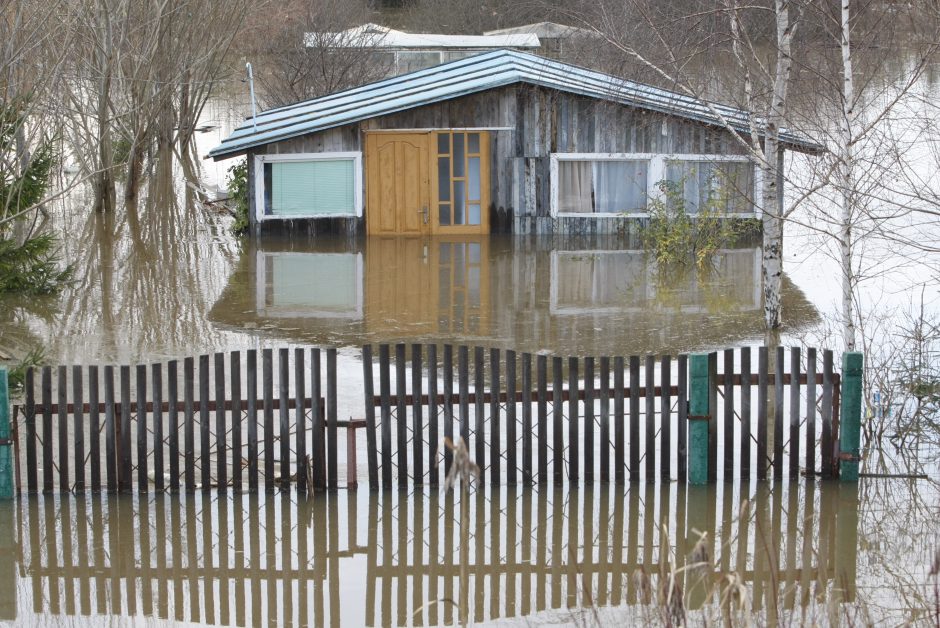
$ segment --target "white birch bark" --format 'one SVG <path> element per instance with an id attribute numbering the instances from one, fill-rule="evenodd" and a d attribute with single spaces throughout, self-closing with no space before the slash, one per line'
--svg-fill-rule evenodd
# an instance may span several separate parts
<path id="1" fill-rule="evenodd" d="M 779 133 L 785 117 L 788 85 L 792 67 L 791 48 L 796 22 L 790 22 L 790 0 L 775 0 L 777 56 L 774 74 L 772 97 L 764 131 L 764 151 L 761 207 L 762 213 L 763 239 L 762 271 L 765 325 L 769 330 L 780 327 L 783 247 L 783 206 L 778 187 L 778 167 Z"/>
<path id="2" fill-rule="evenodd" d="M 840 44 L 843 68 L 843 78 L 842 101 L 840 161 L 841 215 L 839 239 L 842 276 L 842 326 L 845 351 L 854 351 L 856 336 L 854 317 L 853 298 L 856 280 L 853 272 L 852 227 L 855 219 L 856 207 L 855 193 L 856 189 L 854 154 L 856 116 L 851 41 L 851 11 L 850 0 L 842 0 L 841 15 L 841 40 Z"/>

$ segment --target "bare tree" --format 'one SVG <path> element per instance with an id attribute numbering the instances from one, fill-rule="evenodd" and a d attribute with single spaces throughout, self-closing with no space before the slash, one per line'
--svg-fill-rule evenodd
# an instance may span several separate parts
<path id="1" fill-rule="evenodd" d="M 755 204 L 762 217 L 764 244 L 762 270 L 765 322 L 768 330 L 780 327 L 783 247 L 783 224 L 795 207 L 785 207 L 781 189 L 783 156 L 780 133 L 786 126 L 789 91 L 793 66 L 793 48 L 804 5 L 795 0 L 775 0 L 741 5 L 735 0 L 723 0 L 722 4 L 689 2 L 659 4 L 640 0 L 624 3 L 600 2 L 592 10 L 580 5 L 568 13 L 569 17 L 594 30 L 615 49 L 652 75 L 654 82 L 703 101 L 717 121 L 733 138 L 761 171 L 762 190 Z M 741 107 L 747 114 L 747 130 L 741 129 L 706 99 L 715 88 L 709 85 L 706 58 L 714 68 L 716 57 L 738 69 L 734 76 L 740 83 Z"/>
<path id="2" fill-rule="evenodd" d="M 377 35 L 364 29 L 353 30 L 377 18 L 365 0 L 293 0 L 251 16 L 248 29 L 249 37 L 242 49 L 253 64 L 262 102 L 267 106 L 279 106 L 328 94 L 383 78 L 392 66 L 390 60 L 380 54 L 375 45 Z"/>

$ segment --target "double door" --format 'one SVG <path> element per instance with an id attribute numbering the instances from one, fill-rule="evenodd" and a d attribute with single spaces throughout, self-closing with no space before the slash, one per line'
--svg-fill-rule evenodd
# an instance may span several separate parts
<path id="1" fill-rule="evenodd" d="M 366 225 L 369 235 L 485 234 L 489 232 L 489 135 L 485 131 L 463 130 L 444 130 L 416 132 L 370 132 L 366 134 L 365 151 L 366 186 Z"/>

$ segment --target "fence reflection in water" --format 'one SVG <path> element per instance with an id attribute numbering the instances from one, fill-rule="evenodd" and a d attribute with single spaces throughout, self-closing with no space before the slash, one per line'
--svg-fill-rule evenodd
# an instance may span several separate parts
<path id="1" fill-rule="evenodd" d="M 0 610 L 4 618 L 26 621 L 35 615 L 85 616 L 106 615 L 144 616 L 214 625 L 433 625 L 527 616 L 543 611 L 615 606 L 642 610 L 643 590 L 638 590 L 634 573 L 657 574 L 663 564 L 673 565 L 691 608 L 704 603 L 704 590 L 683 566 L 703 533 L 718 576 L 734 570 L 750 588 L 753 606 L 774 615 L 814 605 L 835 589 L 841 589 L 838 600 L 854 600 L 858 502 L 856 487 L 810 482 L 751 486 L 727 485 L 688 488 L 671 484 L 535 491 L 508 486 L 474 491 L 465 505 L 455 495 L 434 492 L 333 493 L 304 498 L 295 493 L 244 495 L 37 497 L 2 506 L 16 535 L 4 549 L 15 557 L 15 573 L 5 570 L 0 589 Z M 462 507 L 470 508 L 468 530 L 460 529 Z M 742 520 L 740 502 L 747 497 L 752 501 Z"/>

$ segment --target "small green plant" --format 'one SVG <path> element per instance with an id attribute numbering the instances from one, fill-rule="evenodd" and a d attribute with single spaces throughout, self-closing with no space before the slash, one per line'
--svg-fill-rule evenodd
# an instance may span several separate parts
<path id="1" fill-rule="evenodd" d="M 25 383 L 27 371 L 31 368 L 38 366 L 44 362 L 46 357 L 43 347 L 35 347 L 28 352 L 20 361 L 11 367 L 8 374 L 8 384 L 11 391 L 18 392 L 23 390 Z"/>
<path id="2" fill-rule="evenodd" d="M 653 253 L 659 266 L 687 265 L 692 260 L 697 267 L 703 267 L 719 249 L 731 245 L 737 236 L 733 221 L 723 218 L 720 208 L 727 204 L 721 193 L 712 197 L 694 214 L 689 213 L 683 192 L 684 182 L 663 180 L 656 184 L 662 195 L 649 201 L 649 224 L 641 231 L 641 238 L 645 248 Z"/>
<path id="3" fill-rule="evenodd" d="M 235 220 L 231 228 L 234 235 L 243 235 L 249 232 L 249 204 L 248 171 L 247 160 L 243 160 L 228 169 L 227 189 L 229 196 L 229 201 L 232 206 L 235 214 Z"/>

